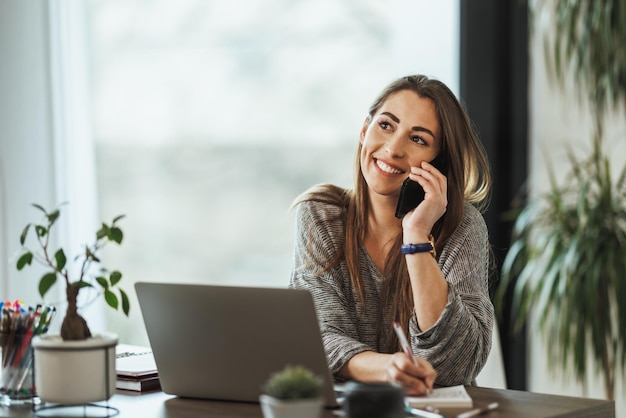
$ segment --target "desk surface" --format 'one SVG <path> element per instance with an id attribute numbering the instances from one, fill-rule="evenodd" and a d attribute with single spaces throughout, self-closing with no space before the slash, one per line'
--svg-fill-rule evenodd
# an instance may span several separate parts
<path id="1" fill-rule="evenodd" d="M 613 401 L 539 394 L 521 391 L 468 387 L 468 393 L 473 397 L 475 407 L 483 406 L 491 402 L 499 402 L 499 409 L 482 416 L 486 418 L 571 417 L 591 418 L 602 417 L 615 417 L 615 405 Z M 115 417 L 124 418 L 194 418 L 199 417 L 244 418 L 262 418 L 262 413 L 258 404 L 250 403 L 222 402 L 178 398 L 161 392 L 138 394 L 131 392 L 120 391 L 108 402 L 110 406 L 117 408 L 121 412 Z M 30 407 L 23 406 L 17 407 L 0 407 L 0 417 L 23 418 L 35 416 Z M 440 412 L 448 418 L 454 417 L 467 409 L 445 409 Z M 74 408 L 67 416 L 82 416 L 86 413 L 80 408 Z M 323 418 L 337 417 L 336 411 L 325 410 Z M 87 411 L 89 415 L 104 416 L 100 410 L 92 413 Z M 47 411 L 48 417 L 51 411 Z"/>

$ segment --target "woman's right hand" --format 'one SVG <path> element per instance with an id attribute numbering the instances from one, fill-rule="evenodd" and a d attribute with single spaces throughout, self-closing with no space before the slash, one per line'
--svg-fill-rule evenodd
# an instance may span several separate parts
<path id="1" fill-rule="evenodd" d="M 408 396 L 415 396 L 426 395 L 432 392 L 435 379 L 437 374 L 431 364 L 427 360 L 420 358 L 416 358 L 415 364 L 404 352 L 398 352 L 391 355 L 390 360 L 386 367 L 387 376 L 390 382 L 401 384 Z"/>

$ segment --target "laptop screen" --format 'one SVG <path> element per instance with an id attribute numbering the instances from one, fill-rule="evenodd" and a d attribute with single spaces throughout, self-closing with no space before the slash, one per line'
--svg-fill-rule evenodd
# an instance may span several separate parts
<path id="1" fill-rule="evenodd" d="M 137 282 L 135 286 L 147 333 L 158 369 L 163 392 L 184 397 L 253 402 L 257 402 L 267 377 L 289 365 L 302 365 L 325 380 L 326 406 L 337 406 L 312 296 L 307 290 L 299 289 L 224 286 L 195 284 Z"/>

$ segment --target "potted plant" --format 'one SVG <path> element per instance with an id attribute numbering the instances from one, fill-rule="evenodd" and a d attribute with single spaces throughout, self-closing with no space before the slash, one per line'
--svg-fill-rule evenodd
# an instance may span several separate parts
<path id="1" fill-rule="evenodd" d="M 550 190 L 521 208 L 515 222 L 510 249 L 504 261 L 497 301 L 501 305 L 507 286 L 512 285 L 514 290 L 513 305 L 519 312 L 517 323 L 522 324 L 533 310 L 538 314 L 540 330 L 550 334 L 553 340 L 548 347 L 550 368 L 561 366 L 566 372 L 572 365 L 575 377 L 583 386 L 589 372 L 600 370 L 603 375 L 607 399 L 614 400 L 616 370 L 623 371 L 626 355 L 626 263 L 626 168 L 616 178 L 612 175 L 610 156 L 603 144 L 603 124 L 607 110 L 616 110 L 626 101 L 626 27 L 618 17 L 625 12 L 624 6 L 618 0 L 600 0 L 592 2 L 559 1 L 542 3 L 551 6 L 555 17 L 554 36 L 546 36 L 546 46 L 548 69 L 563 88 L 571 70 L 580 89 L 577 93 L 590 104 L 595 129 L 589 155 L 580 158 L 569 152 L 570 174 L 564 184 L 559 185 L 550 169 Z"/>
<path id="2" fill-rule="evenodd" d="M 84 404 L 108 399 L 115 392 L 115 349 L 118 339 L 116 334 L 106 332 L 93 335 L 85 320 L 78 312 L 78 297 L 81 290 L 90 288 L 97 291 L 111 308 L 122 310 L 127 317 L 130 307 L 127 295 L 118 285 L 123 275 L 118 271 L 108 271 L 102 267 L 97 273 L 93 270 L 100 261 L 98 253 L 108 243 L 122 244 L 123 233 L 117 223 L 124 216 L 118 216 L 109 224 L 103 224 L 96 232 L 93 243 L 84 246 L 84 250 L 73 259 L 74 263 L 69 263 L 63 248 L 52 248 L 51 233 L 60 216 L 60 208 L 48 211 L 38 204 L 32 205 L 43 213 L 43 222 L 26 225 L 20 237 L 22 252 L 17 261 L 17 269 L 21 270 L 36 263 L 44 267 L 45 272 L 39 281 L 38 290 L 43 299 L 60 277 L 65 287 L 67 307 L 59 335 L 44 335 L 33 338 L 35 381 L 38 396 L 45 401 L 69 405 L 74 404 Z M 33 250 L 26 245 L 32 230 L 37 249 Z M 71 270 L 75 263 L 78 269 Z"/>
<path id="3" fill-rule="evenodd" d="M 318 418 L 321 414 L 324 402 L 322 396 L 323 380 L 302 366 L 287 366 L 282 370 L 277 372 L 270 376 L 263 387 L 264 393 L 260 395 L 260 401 L 263 414 L 265 418 Z"/>

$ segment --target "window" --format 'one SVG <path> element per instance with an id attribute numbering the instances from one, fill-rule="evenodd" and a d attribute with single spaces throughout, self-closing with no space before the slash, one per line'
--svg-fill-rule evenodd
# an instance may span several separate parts
<path id="1" fill-rule="evenodd" d="M 230 285 L 287 286 L 292 265 L 293 215 L 289 210 L 292 199 L 315 183 L 328 182 L 351 187 L 353 154 L 369 104 L 383 85 L 400 74 L 421 72 L 441 78 L 456 77 L 456 43 L 455 1 L 436 5 L 452 29 L 424 35 L 429 23 L 419 14 L 434 7 L 427 2 L 356 0 L 285 1 L 275 0 L 220 1 L 212 0 L 90 0 L 87 21 L 90 34 L 91 86 L 100 209 L 103 220 L 124 212 L 125 239 L 121 248 L 107 247 L 104 265 L 123 271 L 123 286 L 131 297 L 131 319 L 107 310 L 109 328 L 119 333 L 121 342 L 147 344 L 132 283 L 139 281 L 198 282 Z M 448 42 L 441 57 L 420 53 L 420 44 L 432 49 L 434 41 Z M 445 75 L 432 68 L 435 61 L 447 71 Z"/>

